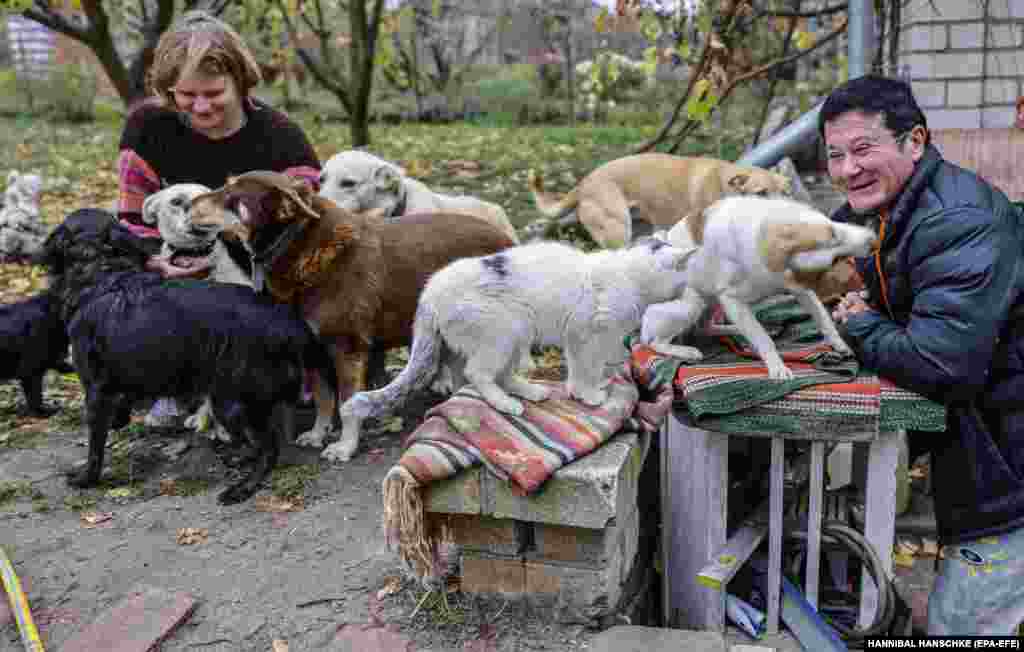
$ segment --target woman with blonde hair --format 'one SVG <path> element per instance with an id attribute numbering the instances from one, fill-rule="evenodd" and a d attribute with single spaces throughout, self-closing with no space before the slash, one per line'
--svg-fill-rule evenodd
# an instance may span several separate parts
<path id="1" fill-rule="evenodd" d="M 223 185 L 228 177 L 254 170 L 272 170 L 305 180 L 316 189 L 321 163 L 303 130 L 282 113 L 250 95 L 261 80 L 259 65 L 239 34 L 225 22 L 203 11 L 188 11 L 159 40 L 147 80 L 153 96 L 129 114 L 119 145 L 119 187 L 118 218 L 134 233 L 145 240 L 153 251 L 148 267 L 169 277 L 199 276 L 207 270 L 200 268 L 180 268 L 157 255 L 162 244 L 157 229 L 142 222 L 141 215 L 144 198 L 167 186 L 180 183 L 199 183 L 215 189 Z M 175 427 L 185 418 L 173 399 L 159 399 L 145 420 L 148 426 Z"/>

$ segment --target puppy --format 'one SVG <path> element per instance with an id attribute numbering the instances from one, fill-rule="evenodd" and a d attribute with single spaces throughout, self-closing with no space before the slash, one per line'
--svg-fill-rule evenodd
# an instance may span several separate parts
<path id="1" fill-rule="evenodd" d="M 61 318 L 66 322 L 76 368 L 84 388 L 90 452 L 84 470 L 69 480 L 74 487 L 89 487 L 99 482 L 109 428 L 126 425 L 134 401 L 163 396 L 208 395 L 217 419 L 236 440 L 249 440 L 258 451 L 250 474 L 218 495 L 220 504 L 238 503 L 250 497 L 278 460 L 279 443 L 269 424 L 274 407 L 284 408 L 286 439 L 291 439 L 295 404 L 299 397 L 304 367 L 316 368 L 326 383 L 332 383 L 335 373 L 332 361 L 308 326 L 288 307 L 258 296 L 247 287 L 193 280 L 166 281 L 158 274 L 143 271 L 148 254 L 141 241 L 104 211 L 87 209 L 74 212 L 49 234 L 38 262 L 49 267 L 51 292 L 59 299 Z"/>
<path id="2" fill-rule="evenodd" d="M 668 229 L 687 215 L 697 213 L 724 196 L 735 194 L 764 196 L 787 195 L 792 191 L 787 176 L 756 167 L 741 166 L 717 159 L 698 157 L 682 157 L 658 153 L 649 153 L 629 156 L 613 160 L 595 169 L 567 194 L 561 197 L 545 193 L 542 178 L 531 170 L 528 181 L 536 206 L 548 218 L 559 219 L 575 210 L 577 218 L 597 243 L 606 248 L 621 247 L 632 241 L 632 212 L 656 229 Z"/>
<path id="3" fill-rule="evenodd" d="M 42 399 L 43 380 L 47 370 L 53 369 L 63 373 L 73 370 L 65 363 L 69 341 L 60 314 L 60 302 L 49 292 L 44 292 L 29 299 L 13 304 L 0 305 L 0 379 L 18 379 L 25 395 L 28 414 L 39 417 L 50 416 L 55 410 L 44 407 Z"/>
<path id="4" fill-rule="evenodd" d="M 408 177 L 400 166 L 363 151 L 351 150 L 333 155 L 322 167 L 319 195 L 334 202 L 344 209 L 354 213 L 379 209 L 386 218 L 397 219 L 404 215 L 435 211 L 468 214 L 488 222 L 502 230 L 515 244 L 519 242 L 518 236 L 501 206 L 466 195 L 454 196 L 435 192 L 418 180 Z"/>
<path id="5" fill-rule="evenodd" d="M 810 206 L 789 200 L 752 197 L 730 197 L 719 201 L 693 218 L 679 223 L 668 232 L 668 241 L 677 248 L 694 250 L 687 269 L 688 283 L 680 299 L 650 308 L 644 316 L 640 340 L 658 352 L 692 361 L 700 360 L 702 355 L 696 348 L 669 344 L 675 336 L 689 331 L 700 319 L 711 301 L 719 303 L 737 332 L 743 335 L 766 364 L 771 379 L 787 379 L 793 376 L 780 357 L 771 338 L 757 321 L 750 306 L 761 299 L 786 291 L 791 292 L 814 319 L 829 345 L 842 354 L 852 353 L 839 335 L 834 323 L 815 290 L 817 284 L 830 282 L 836 261 L 852 256 L 867 256 L 877 241 L 874 232 L 863 227 L 833 222 Z"/>
<path id="6" fill-rule="evenodd" d="M 142 219 L 146 224 L 158 226 L 163 243 L 161 254 L 180 267 L 193 267 L 207 262 L 211 268 L 206 280 L 224 283 L 231 283 L 252 287 L 251 264 L 244 249 L 236 245 L 230 246 L 218 238 L 221 228 L 194 224 L 190 217 L 190 208 L 194 199 L 212 190 L 200 184 L 184 183 L 172 185 L 147 197 L 143 202 Z"/>
<path id="7" fill-rule="evenodd" d="M 421 295 L 416 315 L 409 361 L 396 380 L 381 390 L 356 394 L 340 409 L 343 427 L 341 440 L 325 449 L 323 456 L 346 455 L 357 446 L 362 420 L 387 413 L 430 382 L 442 364 L 462 367 L 462 374 L 494 409 L 513 415 L 522 415 L 525 406 L 514 395 L 532 401 L 544 401 L 549 389 L 514 375 L 522 352 L 534 345 L 561 345 L 567 361 L 569 394 L 589 405 L 600 406 L 607 399 L 607 385 L 629 355 L 622 340 L 639 326 L 645 307 L 678 296 L 686 282 L 685 266 L 688 253 L 652 238 L 628 249 L 587 254 L 553 241 L 522 245 L 494 255 L 457 260 L 433 275 Z"/>

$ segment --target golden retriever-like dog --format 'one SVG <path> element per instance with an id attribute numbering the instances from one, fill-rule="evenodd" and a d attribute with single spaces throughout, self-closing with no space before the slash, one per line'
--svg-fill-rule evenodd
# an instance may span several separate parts
<path id="1" fill-rule="evenodd" d="M 300 436 L 297 443 L 318 446 L 332 429 L 337 401 L 365 388 L 366 361 L 371 345 L 386 349 L 409 344 L 418 298 L 430 275 L 456 259 L 493 254 L 515 244 L 505 232 L 490 223 L 447 211 L 407 215 L 399 222 L 390 222 L 373 213 L 353 214 L 328 199 L 315 195 L 306 184 L 275 172 L 256 171 L 232 178 L 220 189 L 192 200 L 192 224 L 221 227 L 226 237 L 239 237 L 252 253 L 254 286 L 259 291 L 265 286 L 276 300 L 296 305 L 334 357 L 338 378 L 338 394 L 328 393 L 322 379 L 314 388 L 318 414 L 313 429 Z"/>
<path id="2" fill-rule="evenodd" d="M 542 214 L 553 219 L 564 217 L 574 210 L 578 219 L 597 243 L 607 248 L 624 246 L 633 241 L 632 226 L 632 212 L 656 229 L 668 229 L 686 216 L 698 213 L 722 197 L 736 194 L 766 196 L 791 194 L 790 180 L 784 175 L 757 167 L 743 166 L 712 158 L 698 157 L 683 157 L 658 153 L 646 153 L 615 159 L 595 169 L 567 194 L 560 197 L 544 192 L 543 179 L 531 170 L 528 182 L 536 205 Z"/>

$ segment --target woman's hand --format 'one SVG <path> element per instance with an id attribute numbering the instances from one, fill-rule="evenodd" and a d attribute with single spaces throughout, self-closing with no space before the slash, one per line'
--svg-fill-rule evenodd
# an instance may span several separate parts
<path id="1" fill-rule="evenodd" d="M 158 256 L 152 256 L 147 260 L 146 269 L 159 272 L 165 278 L 171 279 L 186 278 L 203 278 L 208 275 L 213 265 L 207 260 L 193 267 L 181 267 L 174 264 L 167 258 Z"/>
<path id="2" fill-rule="evenodd" d="M 861 292 L 848 292 L 839 302 L 832 314 L 833 320 L 838 323 L 845 323 L 850 316 L 863 312 L 873 310 L 866 302 Z"/>

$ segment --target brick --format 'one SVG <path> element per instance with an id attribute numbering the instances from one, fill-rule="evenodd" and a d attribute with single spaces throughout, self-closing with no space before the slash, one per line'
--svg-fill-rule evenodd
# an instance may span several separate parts
<path id="1" fill-rule="evenodd" d="M 483 516 L 459 514 L 441 514 L 427 513 L 431 528 L 446 527 L 452 540 L 466 550 L 471 550 L 506 556 L 515 556 L 519 551 L 520 544 L 516 532 L 517 528 L 516 521 L 509 519 L 499 519 Z M 519 527 L 532 527 L 532 524 L 523 524 Z"/>
<path id="2" fill-rule="evenodd" d="M 140 586 L 97 620 L 76 635 L 62 647 L 62 652 L 148 652 L 155 649 L 176 627 L 188 619 L 195 607 L 195 600 L 189 595 L 181 592 L 173 593 L 157 587 Z"/>
<path id="3" fill-rule="evenodd" d="M 1024 19 L 1024 5 L 1016 0 L 1008 0 L 1004 2 L 993 2 L 989 3 L 989 12 L 990 18 L 997 19 Z"/>
<path id="4" fill-rule="evenodd" d="M 984 23 L 971 23 L 951 26 L 950 31 L 950 47 L 953 49 L 978 49 L 982 48 L 985 36 L 985 28 Z"/>
<path id="5" fill-rule="evenodd" d="M 990 76 L 1002 77 L 1000 76 L 1019 76 L 1024 70 L 1024 51 L 1018 50 L 1012 50 L 1008 51 L 996 51 L 987 53 L 986 58 L 987 74 Z"/>
<path id="6" fill-rule="evenodd" d="M 982 67 L 984 61 L 982 52 L 958 52 L 956 53 L 912 54 L 901 56 L 901 65 L 905 66 L 912 80 L 930 80 L 954 78 L 968 79 L 981 77 Z"/>
<path id="7" fill-rule="evenodd" d="M 1022 46 L 1022 33 L 1020 25 L 1014 24 L 989 24 L 988 45 L 991 48 L 1017 48 Z"/>
<path id="8" fill-rule="evenodd" d="M 916 100 L 922 109 L 937 108 L 942 108 L 946 106 L 946 82 L 932 82 L 920 81 L 911 83 Z"/>
<path id="9" fill-rule="evenodd" d="M 484 501 L 483 475 L 485 472 L 483 467 L 478 466 L 463 471 L 450 478 L 428 485 L 424 497 L 424 506 L 427 512 L 436 512 L 464 514 L 481 514 Z"/>
<path id="10" fill-rule="evenodd" d="M 583 624 L 613 611 L 618 605 L 622 592 L 616 572 L 612 569 L 600 570 L 527 560 L 524 564 L 526 597 L 539 612 L 549 614 L 554 622 Z"/>
<path id="11" fill-rule="evenodd" d="M 1016 113 L 1015 107 L 1010 106 L 1006 107 L 990 107 L 982 109 L 981 121 L 984 128 L 1004 128 L 1013 126 L 1015 121 Z"/>
<path id="12" fill-rule="evenodd" d="M 945 50 L 948 43 L 948 27 L 944 24 L 938 24 L 932 25 L 925 24 L 921 25 L 914 25 L 900 32 L 900 52 L 928 51 Z"/>
<path id="13" fill-rule="evenodd" d="M 950 81 L 948 84 L 948 106 L 951 108 L 968 107 L 977 107 L 981 105 L 982 101 L 982 84 L 980 80 L 978 81 Z"/>
<path id="14" fill-rule="evenodd" d="M 468 594 L 499 595 L 506 597 L 521 597 L 526 590 L 524 562 L 518 558 L 506 558 L 465 551 L 462 556 L 461 589 Z"/>
<path id="15" fill-rule="evenodd" d="M 979 20 L 983 18 L 983 12 L 982 3 L 969 0 L 914 0 L 908 7 L 903 10 L 903 14 L 909 22 L 926 22 L 965 20 Z M 1001 3 L 995 2 L 993 6 Z"/>
<path id="16" fill-rule="evenodd" d="M 1019 87 L 1017 79 L 988 79 L 985 84 L 985 103 L 990 105 L 995 104 L 1015 105 L 1016 100 L 1019 95 Z"/>
<path id="17" fill-rule="evenodd" d="M 981 109 L 943 109 L 941 110 L 931 110 L 926 113 L 929 128 L 935 130 L 939 129 L 966 128 L 981 128 Z"/>

